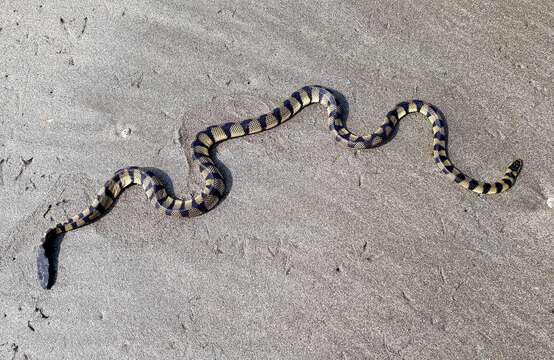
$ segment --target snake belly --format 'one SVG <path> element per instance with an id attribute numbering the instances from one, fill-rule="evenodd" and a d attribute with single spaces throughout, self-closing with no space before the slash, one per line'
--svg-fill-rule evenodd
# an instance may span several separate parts
<path id="1" fill-rule="evenodd" d="M 50 251 L 47 245 L 56 236 L 89 224 L 101 217 L 113 206 L 115 200 L 124 189 L 132 185 L 140 185 L 151 203 L 164 214 L 179 217 L 194 217 L 208 212 L 218 204 L 225 192 L 224 176 L 210 155 L 210 151 L 215 145 L 230 139 L 258 133 L 274 128 L 290 119 L 304 108 L 312 104 L 321 104 L 326 108 L 328 117 L 328 127 L 337 142 L 355 149 L 366 149 L 380 146 L 389 140 L 399 120 L 409 114 L 418 112 L 426 116 L 431 124 L 433 132 L 433 158 L 438 168 L 452 181 L 467 189 L 480 194 L 491 194 L 504 192 L 513 186 L 521 170 L 523 162 L 519 159 L 512 162 L 500 179 L 491 183 L 474 179 L 456 168 L 449 159 L 447 153 L 447 142 L 446 123 L 436 108 L 429 103 L 417 100 L 400 103 L 386 115 L 384 123 L 371 133 L 358 135 L 350 131 L 346 126 L 341 116 L 340 108 L 334 95 L 327 89 L 317 86 L 305 86 L 294 93 L 271 112 L 252 119 L 211 126 L 199 132 L 192 144 L 192 158 L 197 163 L 204 182 L 202 190 L 193 196 L 183 199 L 175 198 L 169 195 L 160 180 L 152 173 L 140 167 L 128 167 L 118 170 L 105 184 L 98 193 L 93 204 L 77 215 L 47 230 L 38 249 L 37 258 L 37 268 L 40 285 L 47 289 L 51 283 Z"/>

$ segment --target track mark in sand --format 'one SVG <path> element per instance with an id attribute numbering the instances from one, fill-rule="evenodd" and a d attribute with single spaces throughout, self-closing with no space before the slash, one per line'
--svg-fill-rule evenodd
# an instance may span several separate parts
<path id="1" fill-rule="evenodd" d="M 36 185 L 31 178 L 29 178 L 29 183 L 30 185 L 25 186 L 25 191 L 32 190 L 30 189 L 35 190 L 37 189 L 37 187 Z"/>
<path id="2" fill-rule="evenodd" d="M 237 239 L 236 242 L 236 246 L 238 249 L 238 254 L 248 262 L 249 260 L 249 256 L 250 250 L 249 252 L 250 238 L 248 237 L 243 238 L 245 239 Z M 255 236 L 254 239 L 256 240 Z"/>
<path id="3" fill-rule="evenodd" d="M 31 324 L 30 320 L 28 320 L 27 325 L 28 328 L 33 332 L 37 331 L 35 329 Z"/>
<path id="4" fill-rule="evenodd" d="M 17 354 L 19 350 L 19 346 L 17 344 L 13 343 L 11 344 L 12 352 L 13 350 L 12 360 L 16 359 Z"/>
<path id="5" fill-rule="evenodd" d="M 84 17 L 84 21 L 83 26 L 80 33 L 79 38 L 81 38 L 83 36 L 87 26 L 88 18 L 89 17 Z"/>
<path id="6" fill-rule="evenodd" d="M 88 21 L 88 17 L 85 16 L 83 19 L 83 24 L 81 28 L 81 29 L 76 36 L 74 34 L 67 25 L 68 24 L 72 25 L 75 21 L 77 19 L 73 18 L 68 21 L 61 17 L 59 19 L 60 24 L 61 24 L 63 29 L 68 35 L 74 39 L 79 40 L 82 38 L 86 30 Z"/>
<path id="7" fill-rule="evenodd" d="M 290 264 L 288 260 L 290 259 L 287 259 L 287 262 L 285 264 L 285 269 L 284 267 L 285 273 L 285 275 L 289 275 L 292 269 L 292 265 Z"/>
<path id="8" fill-rule="evenodd" d="M 35 310 L 34 311 L 40 315 L 42 319 L 48 319 L 49 317 L 49 316 L 44 314 L 43 309 L 37 306 L 35 306 Z"/>
<path id="9" fill-rule="evenodd" d="M 131 87 L 134 87 L 138 89 L 141 88 L 142 82 L 143 82 L 144 74 L 145 73 L 141 72 L 133 75 L 133 77 L 136 76 L 136 78 L 135 79 L 131 81 Z"/>
<path id="10" fill-rule="evenodd" d="M 32 156 L 30 159 L 26 160 L 22 158 L 21 160 L 23 164 L 18 174 L 14 179 L 16 181 L 20 178 L 27 167 L 32 163 L 33 159 Z"/>
<path id="11" fill-rule="evenodd" d="M 371 252 L 368 248 L 368 243 L 369 242 L 365 241 L 362 247 L 362 249 L 359 255 L 361 259 L 366 261 L 369 262 L 373 262 L 379 259 L 382 255 L 383 254 L 376 254 Z"/>
<path id="12" fill-rule="evenodd" d="M 288 276 L 291 272 L 293 267 L 292 257 L 289 251 L 283 249 L 283 245 L 280 241 L 274 250 L 269 246 L 267 246 L 267 250 L 271 257 L 272 257 L 272 261 L 277 263 L 281 267 L 284 274 Z"/>
<path id="13" fill-rule="evenodd" d="M 0 186 L 2 186 L 4 185 L 3 172 L 3 167 L 5 162 L 6 164 L 7 160 L 8 159 L 1 159 L 0 162 Z"/>
<path id="14" fill-rule="evenodd" d="M 223 254 L 222 245 L 222 241 L 221 237 L 218 237 L 215 242 L 213 246 L 212 245 L 212 250 L 216 255 Z M 224 237 L 227 237 L 227 235 L 224 235 Z"/>
<path id="15" fill-rule="evenodd" d="M 460 281 L 454 288 L 454 294 L 451 295 L 451 297 L 452 301 L 456 302 L 457 300 L 456 295 L 459 290 L 460 289 L 463 284 L 464 286 L 464 281 Z"/>
<path id="16" fill-rule="evenodd" d="M 48 213 L 49 213 L 52 208 L 52 206 L 53 205 L 49 204 L 47 210 L 43 213 L 42 217 L 43 216 L 44 219 Z"/>
<path id="17" fill-rule="evenodd" d="M 406 291 L 403 290 L 402 293 L 403 298 L 409 302 L 412 303 L 414 302 L 414 299 L 409 296 L 406 292 Z"/>
<path id="18" fill-rule="evenodd" d="M 439 271 L 441 278 L 442 282 L 445 284 L 447 283 L 446 278 L 443 267 L 441 266 L 439 266 Z"/>

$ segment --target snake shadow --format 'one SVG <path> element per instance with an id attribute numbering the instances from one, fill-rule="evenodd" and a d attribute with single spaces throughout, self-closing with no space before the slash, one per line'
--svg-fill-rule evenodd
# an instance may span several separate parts
<path id="1" fill-rule="evenodd" d="M 37 268 L 39 281 L 42 287 L 49 290 L 56 282 L 58 273 L 58 268 L 59 256 L 62 242 L 63 242 L 65 234 L 61 234 L 57 235 L 52 233 L 47 233 L 43 239 L 43 241 L 39 246 L 37 250 Z"/>

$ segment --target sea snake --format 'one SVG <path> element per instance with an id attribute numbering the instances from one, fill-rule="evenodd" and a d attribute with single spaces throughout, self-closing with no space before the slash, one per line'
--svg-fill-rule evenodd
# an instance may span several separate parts
<path id="1" fill-rule="evenodd" d="M 200 193 L 186 199 L 178 199 L 168 195 L 162 183 L 151 172 L 139 167 L 128 167 L 118 170 L 106 183 L 99 192 L 93 204 L 82 212 L 62 223 L 58 224 L 45 232 L 37 253 L 37 267 L 40 285 L 44 288 L 49 288 L 52 283 L 52 256 L 51 243 L 56 236 L 89 224 L 101 217 L 113 206 L 115 200 L 125 188 L 135 184 L 141 185 L 152 204 L 165 214 L 180 217 L 192 217 L 201 215 L 213 209 L 222 198 L 225 192 L 224 176 L 211 157 L 210 150 L 217 144 L 227 140 L 261 132 L 280 125 L 311 104 L 318 103 L 326 107 L 328 118 L 328 127 L 337 142 L 355 149 L 365 149 L 380 146 L 388 140 L 399 120 L 408 114 L 418 112 L 426 116 L 432 126 L 433 134 L 433 157 L 438 168 L 452 181 L 457 183 L 464 188 L 480 194 L 491 194 L 504 192 L 513 186 L 522 168 L 522 160 L 515 160 L 509 165 L 501 179 L 492 183 L 476 180 L 463 173 L 452 164 L 447 155 L 447 140 L 446 123 L 437 109 L 431 104 L 418 100 L 402 102 L 386 115 L 385 122 L 371 134 L 357 135 L 348 130 L 341 116 L 341 111 L 336 99 L 330 90 L 317 86 L 305 86 L 294 93 L 272 112 L 262 115 L 257 118 L 211 126 L 199 132 L 192 144 L 192 158 L 198 165 L 204 180 L 204 186 Z"/>

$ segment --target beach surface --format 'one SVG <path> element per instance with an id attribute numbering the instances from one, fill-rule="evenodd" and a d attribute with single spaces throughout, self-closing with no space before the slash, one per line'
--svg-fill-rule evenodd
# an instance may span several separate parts
<path id="1" fill-rule="evenodd" d="M 554 6 L 552 2 L 516 1 L 321 1 L 317 2 L 223 1 L 188 2 L 30 1 L 2 1 L 0 15 L 0 359 L 552 359 L 554 355 L 554 58 Z M 326 127 L 326 110 L 314 104 L 275 130 L 222 143 L 214 153 L 227 178 L 228 194 L 218 207 L 199 218 L 179 219 L 163 216 L 149 204 L 139 186 L 125 191 L 111 212 L 96 223 L 65 235 L 61 246 L 56 284 L 48 291 L 40 288 L 36 273 L 36 251 L 45 230 L 88 207 L 103 184 L 117 169 L 132 165 L 156 169 L 176 196 L 199 191 L 203 183 L 191 158 L 190 145 L 196 133 L 210 125 L 251 118 L 270 111 L 294 91 L 307 84 L 323 85 L 339 93 L 350 129 L 361 133 L 374 130 L 398 102 L 418 98 L 435 104 L 445 115 L 448 125 L 450 158 L 465 174 L 494 182 L 510 162 L 521 157 L 525 166 L 514 188 L 500 195 L 478 195 L 449 182 L 432 163 L 432 127 L 421 114 L 402 118 L 396 136 L 383 147 L 357 152 L 337 144 Z"/>

